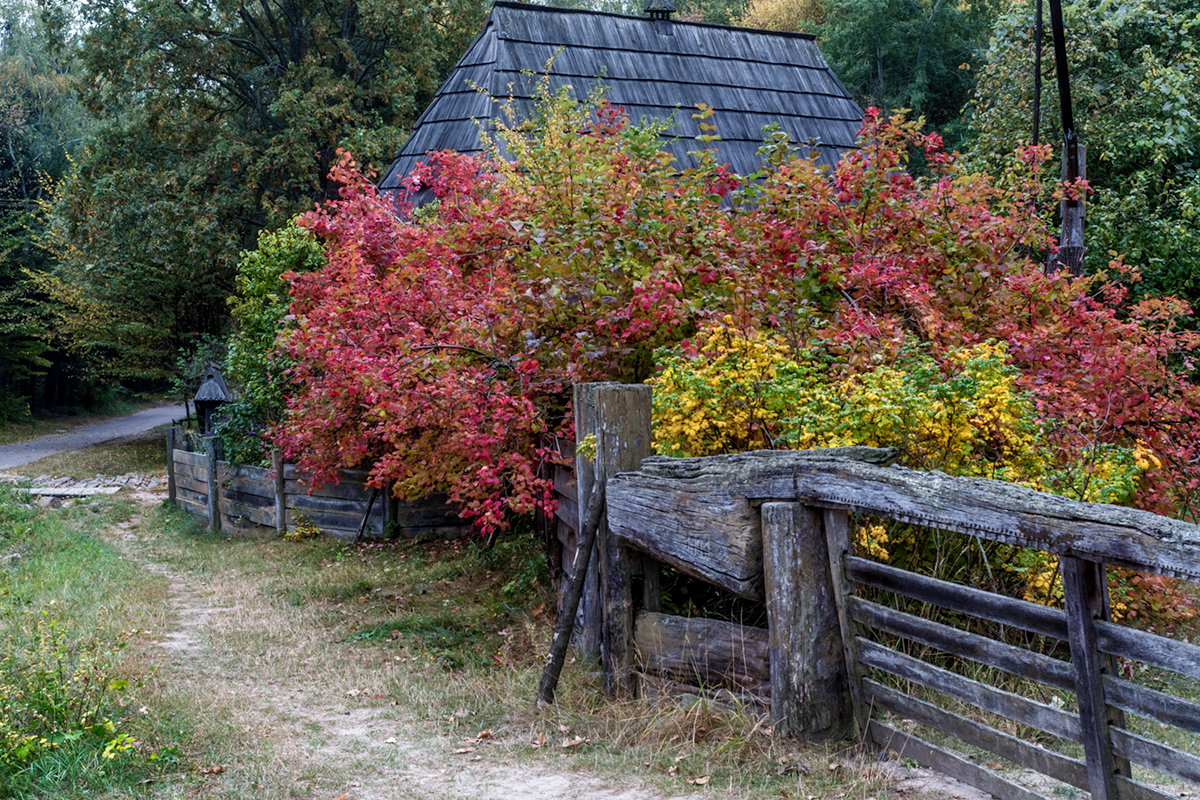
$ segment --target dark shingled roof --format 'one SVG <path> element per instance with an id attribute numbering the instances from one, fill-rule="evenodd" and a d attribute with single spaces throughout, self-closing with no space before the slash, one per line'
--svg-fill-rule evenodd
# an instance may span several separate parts
<path id="1" fill-rule="evenodd" d="M 683 167 L 695 162 L 688 152 L 699 149 L 697 121 L 690 116 L 699 102 L 715 108 L 719 158 L 741 175 L 758 169 L 763 126 L 775 122 L 799 144 L 814 140 L 822 162 L 835 163 L 842 152 L 854 146 L 863 112 L 829 68 L 811 36 L 557 8 L 498 0 L 481 32 L 417 122 L 414 131 L 379 184 L 381 189 L 400 189 L 402 180 L 429 150 L 481 151 L 477 120 L 485 122 L 500 114 L 499 104 L 512 95 L 519 113 L 527 113 L 548 61 L 553 58 L 550 82 L 552 90 L 570 83 L 576 97 L 585 97 L 598 81 L 607 88 L 606 97 L 613 105 L 624 106 L 632 119 L 649 117 L 675 120 L 663 145 Z"/>
<path id="2" fill-rule="evenodd" d="M 224 380 L 221 372 L 215 363 L 209 362 L 204 381 L 201 384 L 194 398 L 197 403 L 223 403 L 232 401 L 233 397 Z"/>

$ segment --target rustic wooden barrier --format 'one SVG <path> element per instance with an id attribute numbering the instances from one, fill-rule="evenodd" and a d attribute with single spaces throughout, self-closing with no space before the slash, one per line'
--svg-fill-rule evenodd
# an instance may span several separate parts
<path id="1" fill-rule="evenodd" d="M 312 488 L 291 464 L 287 464 L 275 453 L 272 468 L 233 464 L 218 459 L 213 437 L 206 437 L 204 453 L 192 453 L 182 447 L 184 436 L 175 428 L 168 430 L 168 490 L 172 504 L 208 519 L 211 529 L 246 534 L 270 528 L 280 534 L 301 522 L 310 523 L 326 535 L 341 538 L 356 538 L 361 530 L 364 536 L 378 538 L 388 533 L 401 538 L 446 538 L 464 535 L 468 526 L 439 497 L 413 503 L 372 497 L 374 490 L 366 486 L 366 472 L 343 470 L 338 483 Z"/>
<path id="2" fill-rule="evenodd" d="M 995 481 L 964 479 L 888 466 L 885 451 L 852 448 L 826 451 L 757 453 L 697 459 L 646 459 L 638 472 L 616 475 L 606 484 L 608 524 L 614 536 L 641 551 L 746 598 L 764 599 L 767 605 L 771 717 L 780 730 L 802 736 L 839 734 L 853 717 L 867 738 L 1001 797 L 1027 799 L 1043 796 L 1014 779 L 913 731 L 912 722 L 1022 767 L 1090 792 L 1093 798 L 1165 798 L 1174 796 L 1145 781 L 1180 780 L 1200 784 L 1200 758 L 1133 728 L 1126 713 L 1194 735 L 1200 732 L 1200 703 L 1137 683 L 1117 671 L 1118 659 L 1200 681 L 1200 647 L 1113 623 L 1108 616 L 1106 565 L 1200 581 L 1200 527 L 1144 512 L 1078 502 Z M 1065 606 L 1051 608 L 879 564 L 852 552 L 850 512 L 1048 552 L 1060 561 Z M 665 671 L 699 670 L 703 661 L 748 674 L 748 658 L 730 667 L 725 643 L 713 648 L 712 658 L 698 651 L 692 633 L 658 637 L 675 652 L 646 641 L 641 621 L 661 627 L 662 621 L 642 614 L 634 637 L 645 665 Z M 1066 650 L 1069 662 L 1014 642 L 898 609 L 906 599 L 1000 625 Z M 969 662 L 1012 676 L 1002 688 L 952 666 Z M 990 724 L 988 715 L 1040 731 L 1037 742 Z M 1032 684 L 1057 693 L 1058 704 L 1042 702 Z M 1041 740 L 1048 735 L 1064 742 L 1054 747 Z M 739 632 L 741 642 L 758 637 Z"/>

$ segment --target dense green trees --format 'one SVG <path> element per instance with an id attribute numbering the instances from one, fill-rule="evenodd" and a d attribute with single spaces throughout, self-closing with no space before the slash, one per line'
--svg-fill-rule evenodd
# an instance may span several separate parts
<path id="1" fill-rule="evenodd" d="M 1081 142 L 1087 146 L 1088 178 L 1095 192 L 1089 202 L 1086 241 L 1090 251 L 1085 268 L 1096 269 L 1107 263 L 1109 250 L 1124 254 L 1130 262 L 1144 266 L 1144 280 L 1138 291 L 1150 294 L 1179 293 L 1194 303 L 1200 300 L 1200 20 L 1200 3 L 1195 0 L 1076 0 L 1064 8 L 1075 119 Z M 990 167 L 1016 142 L 1030 139 L 1033 98 L 1032 13 L 1020 6 L 999 19 L 973 104 L 976 163 Z M 1042 141 L 1062 142 L 1052 59 L 1046 59 L 1042 102 L 1043 120 Z"/>
<path id="2" fill-rule="evenodd" d="M 480 23 L 484 7 L 476 0 L 449 0 L 421 5 L 370 0 L 208 0 L 198 3 L 92 0 L 83 9 L 90 23 L 82 50 L 88 81 L 84 97 L 99 126 L 57 192 L 49 239 L 59 263 L 46 287 L 62 311 L 58 321 L 74 346 L 101 375 L 124 379 L 160 379 L 170 371 L 175 350 L 227 325 L 227 304 L 240 251 L 251 248 L 260 229 L 277 227 L 335 191 L 325 178 L 339 148 L 352 149 L 364 162 L 385 163 Z"/>
<path id="3" fill-rule="evenodd" d="M 38 242 L 44 228 L 40 205 L 46 198 L 49 184 L 69 170 L 69 158 L 88 128 L 88 118 L 75 96 L 79 77 L 69 16 L 61 5 L 48 1 L 35 4 L 14 1 L 0 13 L 0 422 L 23 415 L 30 400 L 35 407 L 50 401 L 71 399 L 64 390 L 70 387 L 60 378 L 70 365 L 54 353 L 48 308 L 37 283 L 50 265 Z M 45 377 L 53 369 L 57 377 L 48 387 Z"/>
<path id="4" fill-rule="evenodd" d="M 827 61 L 861 105 L 890 109 L 903 107 L 923 116 L 954 144 L 965 134 L 960 113 L 973 88 L 972 67 L 979 61 L 997 12 L 995 1 L 967 2 L 963 0 L 749 0 L 737 24 L 753 27 L 816 33 Z"/>
<path id="5" fill-rule="evenodd" d="M 965 2 L 961 0 L 826 0 L 827 20 L 820 28 L 821 46 L 830 64 L 854 96 L 864 104 L 887 109 L 904 107 L 922 115 L 949 139 L 957 140 L 961 134 L 960 113 L 973 88 L 971 70 L 986 42 L 995 13 L 992 2 Z"/>

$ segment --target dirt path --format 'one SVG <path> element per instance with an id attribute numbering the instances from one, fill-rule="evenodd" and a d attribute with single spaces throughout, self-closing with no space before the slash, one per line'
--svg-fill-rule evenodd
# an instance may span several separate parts
<path id="1" fill-rule="evenodd" d="M 149 409 L 125 416 L 80 426 L 61 433 L 50 434 L 26 441 L 0 446 L 0 470 L 18 467 L 51 455 L 92 446 L 120 438 L 132 436 L 181 418 L 186 414 L 183 406 L 172 405 Z"/>
<path id="2" fill-rule="evenodd" d="M 246 797 L 246 786 L 262 786 L 262 798 L 287 797 L 339 800 L 663 800 L 663 796 L 632 778 L 620 789 L 590 776 L 510 757 L 518 749 L 528 749 L 528 742 L 493 740 L 464 725 L 461 733 L 449 734 L 417 719 L 420 710 L 387 698 L 396 696 L 387 671 L 371 665 L 347 647 L 329 647 L 326 631 L 315 628 L 285 605 L 270 602 L 243 578 L 217 571 L 198 576 L 176 566 L 175 544 L 137 517 L 112 529 L 106 538 L 128 559 L 166 579 L 168 615 L 164 628 L 145 646 L 160 663 L 155 676 L 162 685 L 182 688 L 188 696 L 180 702 L 195 704 L 233 731 L 240 755 L 227 764 L 209 765 L 201 786 L 161 786 L 151 797 Z M 156 499 L 142 494 L 143 503 Z"/>

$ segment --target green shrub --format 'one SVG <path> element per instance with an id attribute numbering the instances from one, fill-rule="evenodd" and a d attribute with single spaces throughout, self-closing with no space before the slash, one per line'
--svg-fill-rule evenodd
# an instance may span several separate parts
<path id="1" fill-rule="evenodd" d="M 264 463 L 270 460 L 262 434 L 282 418 L 289 360 L 276 346 L 277 338 L 288 326 L 286 319 L 290 301 L 285 274 L 315 271 L 325 265 L 324 251 L 311 233 L 292 224 L 279 230 L 260 233 L 257 250 L 243 252 L 237 276 L 237 295 L 230 300 L 235 328 L 229 341 L 226 376 L 235 392 L 235 401 L 223 408 L 217 430 L 223 441 L 227 459 L 241 463 Z"/>

